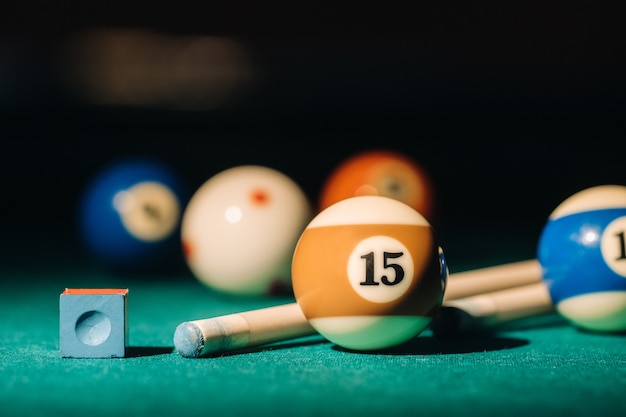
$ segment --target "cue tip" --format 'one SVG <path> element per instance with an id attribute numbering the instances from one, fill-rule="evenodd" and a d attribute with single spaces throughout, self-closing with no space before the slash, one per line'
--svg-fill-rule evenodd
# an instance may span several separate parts
<path id="1" fill-rule="evenodd" d="M 200 356 L 204 348 L 205 342 L 204 336 L 200 328 L 197 324 L 190 322 L 183 322 L 177 326 L 174 335 L 174 344 L 176 349 L 181 356 L 189 358 L 195 358 Z"/>

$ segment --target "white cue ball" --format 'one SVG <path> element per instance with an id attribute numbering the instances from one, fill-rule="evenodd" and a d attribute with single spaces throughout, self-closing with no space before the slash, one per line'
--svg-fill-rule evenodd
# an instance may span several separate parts
<path id="1" fill-rule="evenodd" d="M 187 264 L 196 278 L 208 287 L 227 293 L 238 295 L 280 295 L 291 291 L 291 265 L 294 248 L 300 235 L 313 215 L 311 203 L 299 185 L 283 173 L 269 167 L 253 165 L 243 165 L 224 170 L 208 179 L 192 196 L 183 214 L 181 229 L 181 236 Z"/>

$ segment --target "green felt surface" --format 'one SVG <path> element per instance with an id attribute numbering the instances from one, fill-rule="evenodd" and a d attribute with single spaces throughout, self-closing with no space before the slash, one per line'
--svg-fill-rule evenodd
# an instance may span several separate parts
<path id="1" fill-rule="evenodd" d="M 3 277 L 7 283 L 0 296 L 0 379 L 0 408 L 2 416 L 44 415 L 51 416 L 172 415 L 179 416 L 331 416 L 335 415 L 376 416 L 440 415 L 445 416 L 524 416 L 551 415 L 584 416 L 623 416 L 626 409 L 626 340 L 623 335 L 590 334 L 577 330 L 551 314 L 504 327 L 494 334 L 451 340 L 439 340 L 428 330 L 411 342 L 385 352 L 363 353 L 348 352 L 315 335 L 208 358 L 188 359 L 178 355 L 173 346 L 173 331 L 180 322 L 292 301 L 289 297 L 277 299 L 227 297 L 212 292 L 184 273 L 152 281 L 114 277 L 81 263 L 61 265 L 42 265 L 32 268 L 4 268 Z M 77 286 L 113 286 L 130 288 L 128 303 L 129 337 L 128 357 L 120 359 L 66 359 L 59 356 L 58 298 L 63 288 Z"/>

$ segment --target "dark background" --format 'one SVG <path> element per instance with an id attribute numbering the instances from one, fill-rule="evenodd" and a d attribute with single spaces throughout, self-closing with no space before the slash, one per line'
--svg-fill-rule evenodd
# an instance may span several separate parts
<path id="1" fill-rule="evenodd" d="M 192 191 L 211 175 L 231 166 L 249 163 L 269 165 L 293 177 L 314 201 L 328 173 L 345 158 L 364 149 L 385 148 L 406 152 L 426 168 L 435 183 L 438 214 L 433 221 L 452 266 L 499 254 L 500 259 L 516 260 L 534 256 L 534 247 L 547 216 L 564 198 L 584 188 L 605 183 L 625 184 L 623 112 L 624 97 L 623 22 L 620 12 L 599 2 L 500 3 L 432 2 L 415 4 L 395 2 L 272 2 L 178 2 L 163 6 L 155 3 L 39 4 L 25 1 L 1 6 L 0 21 L 0 136 L 1 233 L 6 247 L 20 251 L 65 244 L 80 253 L 73 231 L 76 201 L 89 178 L 107 162 L 126 155 L 147 155 L 160 158 L 180 172 Z M 79 89 L 67 70 L 81 58 L 67 56 L 68 46 L 81 39 L 89 50 L 89 37 L 96 29 L 118 34 L 139 31 L 163 40 L 224 39 L 236 42 L 244 51 L 252 82 L 244 84 L 235 99 L 210 108 L 181 106 L 168 100 L 135 104 L 98 102 Z M 140 68 L 148 80 L 159 67 L 148 65 Z M 177 62 L 170 49 L 164 49 L 166 63 Z"/>

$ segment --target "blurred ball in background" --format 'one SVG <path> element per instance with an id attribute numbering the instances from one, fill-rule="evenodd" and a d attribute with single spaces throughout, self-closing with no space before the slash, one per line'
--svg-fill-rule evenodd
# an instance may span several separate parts
<path id="1" fill-rule="evenodd" d="M 103 168 L 88 184 L 81 197 L 79 208 L 79 235 L 88 253 L 98 262 L 105 266 L 118 271 L 153 271 L 161 267 L 173 265 L 177 256 L 182 254 L 178 237 L 181 217 L 187 198 L 186 188 L 179 176 L 168 165 L 156 160 L 136 158 L 129 158 L 113 162 Z"/>
<path id="2" fill-rule="evenodd" d="M 291 262 L 297 240 L 312 216 L 312 208 L 309 200 L 299 185 L 289 177 L 273 168 L 255 165 L 243 165 L 227 169 L 216 174 L 200 186 L 192 196 L 182 218 L 181 238 L 187 263 L 196 278 L 209 287 L 225 293 L 237 295 L 281 295 L 291 293 Z"/>
<path id="3" fill-rule="evenodd" d="M 370 195 L 388 197 L 402 202 L 412 207 L 429 220 L 433 218 L 435 201 L 433 184 L 426 170 L 412 158 L 399 152 L 388 150 L 366 150 L 355 154 L 343 161 L 332 171 L 323 185 L 319 198 L 319 207 L 320 211 L 337 202 L 350 197 Z"/>

